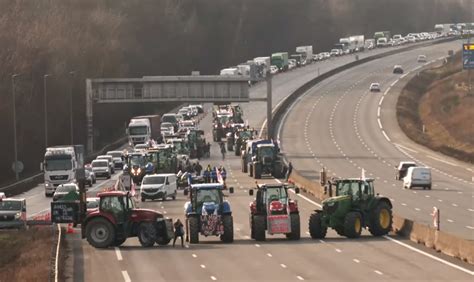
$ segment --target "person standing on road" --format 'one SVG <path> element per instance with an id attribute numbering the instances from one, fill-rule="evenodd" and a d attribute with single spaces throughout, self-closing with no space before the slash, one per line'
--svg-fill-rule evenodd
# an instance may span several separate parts
<path id="1" fill-rule="evenodd" d="M 224 142 L 221 142 L 220 145 L 221 152 L 222 156 L 222 160 L 226 159 L 225 158 L 226 151 L 225 147 Z"/>
<path id="2" fill-rule="evenodd" d="M 194 168 L 195 171 L 197 176 L 200 176 L 201 175 L 202 167 L 199 162 L 200 161 L 197 161 Z"/>
<path id="3" fill-rule="evenodd" d="M 212 170 L 210 165 L 209 163 L 205 171 L 204 172 L 205 182 L 207 183 L 211 183 L 211 170 Z"/>
<path id="4" fill-rule="evenodd" d="M 286 176 L 286 181 L 288 181 L 290 175 L 291 175 L 293 167 L 291 162 L 289 162 L 287 171 Z"/>
<path id="5" fill-rule="evenodd" d="M 175 243 L 178 237 L 182 238 L 181 239 L 181 245 L 184 249 L 184 226 L 180 220 L 181 219 L 177 219 L 175 223 L 174 224 L 174 230 L 175 228 L 174 234 L 173 247 L 175 247 Z"/>

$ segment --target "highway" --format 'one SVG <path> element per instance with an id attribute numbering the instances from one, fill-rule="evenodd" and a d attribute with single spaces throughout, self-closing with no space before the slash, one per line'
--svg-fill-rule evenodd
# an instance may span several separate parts
<path id="1" fill-rule="evenodd" d="M 78 234 L 65 236 L 74 254 L 68 258 L 72 279 L 90 281 L 161 281 L 174 280 L 181 281 L 200 280 L 204 281 L 225 280 L 243 281 L 260 280 L 296 281 L 309 280 L 418 280 L 471 281 L 474 274 L 474 267 L 424 248 L 397 236 L 374 238 L 365 231 L 360 239 L 352 240 L 338 236 L 335 232 L 329 231 L 326 240 L 311 240 L 307 232 L 308 216 L 319 206 L 316 200 L 307 195 L 291 195 L 299 201 L 302 240 L 294 242 L 288 241 L 282 236 L 268 237 L 266 242 L 257 243 L 249 238 L 249 203 L 252 199 L 248 194 L 248 188 L 254 186 L 254 180 L 240 172 L 240 159 L 229 153 L 224 162 L 228 172 L 228 183 L 237 191 L 229 196 L 234 218 L 234 244 L 222 244 L 218 238 L 201 238 L 202 243 L 184 248 L 167 246 L 148 249 L 142 248 L 136 239 L 128 239 L 121 248 L 102 250 L 93 248 L 84 240 L 78 239 Z M 329 128 L 333 128 L 334 136 L 339 136 L 342 129 L 328 126 L 335 103 L 354 82 L 361 80 L 360 87 L 368 89 L 368 82 L 361 81 L 372 73 L 382 79 L 384 73 L 389 73 L 394 63 L 383 64 L 384 58 L 346 72 L 342 75 L 326 80 L 311 90 L 316 95 L 308 95 L 303 99 L 315 99 L 334 88 L 338 89 L 333 95 L 325 94 L 325 98 L 333 102 L 311 113 L 328 112 L 323 115 L 311 118 L 313 128 L 307 131 L 312 145 L 311 149 L 324 165 L 336 173 L 346 172 L 356 176 L 361 175 L 358 168 L 340 161 L 339 152 L 333 142 L 325 143 L 330 135 Z M 315 158 L 309 158 L 302 124 L 294 123 L 304 121 L 312 104 L 299 102 L 289 113 L 283 127 L 281 139 L 284 151 L 294 163 L 295 169 L 306 171 L 308 175 L 315 174 L 321 167 Z M 353 60 L 354 56 L 347 56 L 304 67 L 275 77 L 273 81 L 273 107 L 301 85 L 322 73 Z M 360 149 L 358 138 L 352 138 L 338 144 L 348 156 L 361 157 L 368 172 L 385 177 L 377 180 L 376 189 L 385 195 L 387 191 L 380 183 L 385 179 L 398 184 L 392 189 L 403 194 L 396 201 L 403 198 L 407 205 L 416 196 L 420 197 L 421 191 L 416 195 L 409 191 L 401 191 L 399 182 L 395 182 L 393 164 L 385 172 L 380 164 L 373 164 L 374 171 L 368 166 L 364 151 Z M 184 195 L 180 193 L 176 201 L 159 201 L 140 203 L 140 206 L 162 211 L 167 217 L 184 219 Z M 43 185 L 39 186 L 20 196 L 27 198 L 29 215 L 48 211 L 50 199 L 44 197 Z M 265 119 L 265 103 L 254 102 L 242 105 L 245 119 L 258 128 Z M 222 164 L 216 145 L 212 145 L 211 160 L 201 160 L 202 165 L 218 165 Z M 354 112 L 353 108 L 348 111 L 334 111 L 333 122 L 347 119 L 352 123 Z M 258 84 L 249 91 L 254 99 L 266 96 L 265 84 Z M 211 120 L 209 114 L 201 121 L 200 128 L 206 131 L 206 140 L 211 140 Z M 378 127 L 374 132 L 358 129 L 367 144 L 380 134 Z M 113 180 L 99 182 L 89 191 L 92 193 L 113 184 Z M 356 105 L 361 97 L 369 98 L 367 93 L 351 92 L 343 97 L 354 97 Z M 391 162 L 396 163 L 403 155 L 397 149 L 389 151 L 396 156 Z M 430 52 L 436 53 L 439 48 L 439 56 L 446 54 L 445 48 L 432 47 Z M 384 111 L 382 121 L 390 136 L 389 125 Z M 416 55 L 408 63 L 402 62 L 406 70 L 415 63 Z M 417 147 L 400 141 L 400 145 L 421 152 Z M 376 50 L 358 55 L 362 57 L 387 50 Z M 404 209 L 396 205 L 394 210 L 401 215 Z M 353 101 L 341 99 L 339 106 Z M 259 182 L 274 182 L 278 180 L 268 178 Z M 360 113 L 366 103 L 360 102 Z M 347 134 L 353 135 L 352 129 L 345 130 Z M 319 126 L 324 134 L 316 134 Z M 317 151 L 316 146 L 325 146 L 322 150 Z M 388 98 L 382 105 L 389 107 Z M 385 91 L 387 82 L 381 80 Z M 458 181 L 469 189 L 469 184 Z M 431 193 L 442 193 L 434 189 Z M 363 118 L 356 114 L 356 120 Z M 395 60 L 394 55 L 387 60 Z M 426 51 L 430 60 L 432 55 Z M 333 83 L 337 77 L 339 83 Z M 367 73 L 366 68 L 373 70 Z M 295 130 L 292 136 L 290 130 Z"/>
<path id="2" fill-rule="evenodd" d="M 426 54 L 430 61 L 446 56 L 447 50 L 459 48 L 460 41 L 410 51 L 383 58 L 351 69 L 330 78 L 310 90 L 289 111 L 281 130 L 280 137 L 283 150 L 296 169 L 302 171 L 304 175 L 316 180 L 319 171 L 323 166 L 327 168 L 330 176 L 347 177 L 359 177 L 363 168 L 366 172 L 366 176 L 376 178 L 376 191 L 391 198 L 397 214 L 427 224 L 432 224 L 431 214 L 435 206 L 441 210 L 441 230 L 470 239 L 474 239 L 473 181 L 473 166 L 452 159 L 424 148 L 409 140 L 401 131 L 395 118 L 395 107 L 398 94 L 403 86 L 422 66 L 415 60 L 419 54 Z M 403 190 L 401 181 L 395 180 L 395 167 L 402 160 L 411 160 L 433 168 L 433 187 L 432 191 L 419 189 Z M 400 76 L 391 72 L 394 64 L 401 64 L 406 72 L 412 70 L 408 75 Z M 380 82 L 383 90 L 379 93 L 371 93 L 368 89 L 371 82 Z"/>

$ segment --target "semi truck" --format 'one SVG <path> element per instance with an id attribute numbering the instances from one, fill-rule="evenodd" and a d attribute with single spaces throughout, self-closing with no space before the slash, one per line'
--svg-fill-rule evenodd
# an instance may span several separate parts
<path id="1" fill-rule="evenodd" d="M 129 145 L 133 146 L 139 144 L 147 143 L 151 140 L 155 140 L 156 142 L 161 143 L 162 141 L 161 128 L 161 119 L 160 115 L 147 115 L 143 116 L 138 116 L 131 119 L 127 129 L 127 133 L 129 138 Z"/>
<path id="2" fill-rule="evenodd" d="M 303 56 L 302 54 L 294 54 L 290 55 L 290 58 L 295 60 L 298 67 L 302 66 L 306 63 L 304 63 L 305 59 L 304 61 Z"/>
<path id="3" fill-rule="evenodd" d="M 301 54 L 305 63 L 306 64 L 311 62 L 313 57 L 313 46 L 309 46 L 309 45 L 307 46 L 300 46 L 296 47 L 296 53 Z"/>
<path id="4" fill-rule="evenodd" d="M 364 35 L 355 35 L 349 37 L 350 48 L 354 51 L 351 52 L 356 52 L 363 51 L 364 49 L 365 38 Z"/>
<path id="5" fill-rule="evenodd" d="M 76 170 L 82 165 L 80 165 L 82 157 L 79 149 L 74 145 L 67 145 L 63 146 L 58 146 L 46 148 L 46 151 L 44 156 L 44 160 L 40 165 L 40 170 L 44 172 L 44 178 L 45 196 L 52 197 L 56 189 L 59 185 L 77 181 L 76 180 Z"/>
<path id="6" fill-rule="evenodd" d="M 257 67 L 257 76 L 261 78 L 262 78 L 266 77 L 266 73 L 269 71 L 270 71 L 271 62 L 271 58 L 269 57 L 257 57 L 253 59 L 253 60 Z"/>
<path id="7" fill-rule="evenodd" d="M 288 53 L 286 52 L 279 52 L 277 53 L 273 53 L 271 57 L 271 65 L 275 65 L 279 70 L 280 71 L 284 71 L 288 70 Z"/>

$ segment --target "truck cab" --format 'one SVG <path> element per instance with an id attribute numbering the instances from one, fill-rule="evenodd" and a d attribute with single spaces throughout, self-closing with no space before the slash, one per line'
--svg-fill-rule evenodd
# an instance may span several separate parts
<path id="1" fill-rule="evenodd" d="M 151 134 L 151 129 L 150 122 L 148 119 L 142 118 L 144 119 L 131 119 L 131 120 L 128 126 L 127 131 L 129 138 L 129 144 L 130 146 L 134 146 L 137 144 L 145 143 L 149 142 Z"/>
<path id="2" fill-rule="evenodd" d="M 59 185 L 75 181 L 75 174 L 78 167 L 78 160 L 76 154 L 75 146 L 57 146 L 53 147 L 47 148 L 45 153 L 44 160 L 40 166 L 40 170 L 44 172 L 44 176 L 45 196 L 52 197 L 56 189 Z"/>

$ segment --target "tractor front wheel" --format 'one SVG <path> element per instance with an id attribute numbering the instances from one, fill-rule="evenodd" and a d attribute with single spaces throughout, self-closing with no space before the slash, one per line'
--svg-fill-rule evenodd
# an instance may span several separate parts
<path id="1" fill-rule="evenodd" d="M 313 239 L 321 239 L 325 238 L 327 231 L 327 227 L 323 226 L 322 221 L 322 213 L 318 212 L 311 214 L 309 221 L 309 230 L 310 234 Z"/>
<path id="2" fill-rule="evenodd" d="M 261 179 L 262 171 L 262 165 L 258 163 L 257 163 L 253 165 L 253 169 L 254 171 L 253 175 L 255 179 Z"/>
<path id="3" fill-rule="evenodd" d="M 371 220 L 369 228 L 369 232 L 374 236 L 380 236 L 385 235 L 389 233 L 392 227 L 392 211 L 388 204 L 384 202 L 380 202 L 375 209 L 371 212 Z"/>
<path id="4" fill-rule="evenodd" d="M 291 233 L 286 234 L 286 237 L 291 240 L 299 240 L 300 238 L 300 218 L 299 214 L 292 214 L 290 215 L 291 225 Z"/>
<path id="5" fill-rule="evenodd" d="M 362 229 L 362 219 L 360 213 L 356 212 L 350 212 L 345 216 L 344 225 L 344 233 L 346 237 L 351 238 L 357 238 L 360 236 Z"/>
<path id="6" fill-rule="evenodd" d="M 112 245 L 115 241 L 115 230 L 113 225 L 107 220 L 103 218 L 97 218 L 87 223 L 86 228 L 86 234 L 87 240 L 90 244 L 96 248 L 106 248 Z"/>
<path id="7" fill-rule="evenodd" d="M 233 228 L 233 219 L 232 215 L 224 215 L 222 218 L 224 230 L 224 234 L 221 235 L 221 240 L 225 243 L 232 243 L 234 239 Z"/>
<path id="8" fill-rule="evenodd" d="M 156 238 L 156 229 L 153 223 L 145 222 L 146 223 L 141 223 L 139 227 L 138 237 L 140 244 L 144 247 L 151 247 L 155 244 Z"/>
<path id="9" fill-rule="evenodd" d="M 190 217 L 188 220 L 189 227 L 189 231 L 190 243 L 194 244 L 198 244 L 199 242 L 199 221 L 197 217 Z"/>
<path id="10" fill-rule="evenodd" d="M 254 176 L 254 167 L 252 163 L 250 163 L 249 162 L 248 167 L 249 176 L 252 177 Z"/>
<path id="11" fill-rule="evenodd" d="M 241 161 L 241 165 L 242 171 L 243 173 L 247 173 L 248 169 L 247 171 L 247 165 L 245 161 L 244 156 L 242 156 Z"/>
<path id="12" fill-rule="evenodd" d="M 255 215 L 253 218 L 254 228 L 253 226 L 254 233 L 254 237 L 256 241 L 265 241 L 266 238 L 264 237 L 266 236 L 265 231 L 266 231 L 265 216 L 263 215 Z"/>

